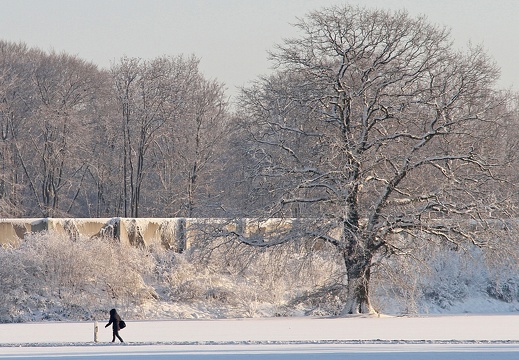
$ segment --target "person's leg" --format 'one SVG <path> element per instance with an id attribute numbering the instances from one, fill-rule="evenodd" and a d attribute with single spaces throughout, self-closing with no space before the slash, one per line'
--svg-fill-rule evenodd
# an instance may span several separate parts
<path id="1" fill-rule="evenodd" d="M 112 342 L 116 342 L 115 341 L 116 336 L 118 336 L 117 331 L 115 330 L 113 330 L 113 337 Z"/>
<path id="2" fill-rule="evenodd" d="M 115 331 L 114 334 L 120 341 L 121 342 L 123 342 L 123 340 L 118 333 L 118 331 Z"/>

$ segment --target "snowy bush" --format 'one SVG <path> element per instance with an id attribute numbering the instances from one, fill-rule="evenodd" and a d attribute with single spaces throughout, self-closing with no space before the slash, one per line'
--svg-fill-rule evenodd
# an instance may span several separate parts
<path id="1" fill-rule="evenodd" d="M 102 239 L 81 238 L 76 241 L 64 235 L 52 233 L 40 233 L 29 236 L 19 247 L 0 250 L 0 259 L 2 263 L 0 278 L 0 286 L 3 290 L 0 299 L 0 321 L 19 321 L 36 319 L 93 318 L 102 313 L 105 318 L 106 309 L 112 306 L 139 303 L 149 297 L 151 292 L 142 280 L 142 274 L 152 270 L 152 262 L 135 249 Z"/>
<path id="2" fill-rule="evenodd" d="M 508 303 L 517 302 L 518 300 L 519 290 L 518 285 L 516 279 L 505 279 L 504 281 L 494 280 L 489 282 L 486 290 L 489 296 L 498 300 Z"/>
<path id="3" fill-rule="evenodd" d="M 219 316 L 249 317 L 279 315 L 289 315 L 294 312 L 288 308 L 294 298 L 309 294 L 314 289 L 335 283 L 340 276 L 340 266 L 326 251 L 320 252 L 310 251 L 296 244 L 287 245 L 266 249 L 259 249 L 223 239 L 203 244 L 199 243 L 197 247 L 181 254 L 176 254 L 160 248 L 152 248 L 151 252 L 156 262 L 156 283 L 155 287 L 165 300 L 177 303 L 202 304 L 218 309 Z"/>
<path id="4" fill-rule="evenodd" d="M 463 250 L 454 249 L 447 247 L 427 246 L 417 251 L 413 252 L 412 256 L 401 256 L 393 258 L 383 266 L 379 267 L 375 275 L 374 285 L 375 295 L 379 310 L 383 312 L 412 314 L 417 313 L 468 312 L 493 312 L 494 307 L 513 310 L 517 308 L 518 294 L 518 283 L 517 269 L 511 266 L 512 262 L 502 257 L 498 257 L 475 246 Z M 512 304 L 516 303 L 515 307 L 505 307 L 499 302 Z"/>

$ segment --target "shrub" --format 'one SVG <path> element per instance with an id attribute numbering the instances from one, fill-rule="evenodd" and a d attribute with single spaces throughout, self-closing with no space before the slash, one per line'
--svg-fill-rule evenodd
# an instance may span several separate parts
<path id="1" fill-rule="evenodd" d="M 95 239 L 81 238 L 74 240 L 64 235 L 53 233 L 39 233 L 30 235 L 16 248 L 0 249 L 0 260 L 2 264 L 0 276 L 0 286 L 2 290 L 0 297 L 0 321 L 20 321 L 40 318 L 56 319 L 69 317 L 87 319 L 94 318 L 102 312 L 104 317 L 106 310 L 112 306 L 122 306 L 143 302 L 152 292 L 144 283 L 141 275 L 152 270 L 152 262 L 137 250 L 106 239 Z"/>

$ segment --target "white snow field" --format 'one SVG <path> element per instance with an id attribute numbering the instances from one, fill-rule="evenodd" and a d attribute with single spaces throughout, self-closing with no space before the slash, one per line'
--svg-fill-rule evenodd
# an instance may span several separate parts
<path id="1" fill-rule="evenodd" d="M 111 328 L 104 328 L 105 322 L 99 322 L 99 342 L 94 342 L 94 322 L 49 322 L 9 324 L 0 324 L 0 358 L 27 359 L 100 359 L 109 356 L 125 356 L 134 360 L 151 358 L 156 359 L 281 359 L 285 360 L 306 359 L 436 359 L 519 359 L 519 314 L 500 315 L 446 315 L 406 317 L 289 318 L 235 319 L 216 320 L 127 321 L 128 326 L 120 332 L 126 343 L 111 343 Z"/>

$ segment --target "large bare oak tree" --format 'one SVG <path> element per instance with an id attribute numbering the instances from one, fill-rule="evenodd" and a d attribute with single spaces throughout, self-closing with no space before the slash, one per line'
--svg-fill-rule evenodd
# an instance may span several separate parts
<path id="1" fill-rule="evenodd" d="M 492 219 L 504 216 L 493 190 L 496 183 L 493 168 L 498 165 L 498 151 L 488 144 L 490 134 L 496 135 L 506 107 L 506 97 L 493 88 L 500 72 L 480 47 L 471 47 L 462 52 L 453 49 L 448 30 L 432 25 L 424 18 L 412 18 L 405 12 L 392 12 L 345 6 L 314 11 L 296 23 L 302 36 L 286 40 L 269 54 L 277 67 L 274 75 L 262 78 L 242 93 L 242 116 L 250 128 L 250 145 L 248 152 L 254 161 L 254 184 L 273 204 L 268 210 L 268 217 L 304 217 L 299 234 L 332 244 L 343 257 L 347 278 L 347 292 L 343 313 L 374 313 L 368 290 L 373 265 L 390 254 L 403 253 L 418 241 L 447 241 L 456 246 L 469 242 L 482 247 L 488 239 L 483 234 L 496 226 Z M 241 240 L 252 245 L 268 246 L 277 244 L 285 240 L 259 241 L 241 236 Z"/>

